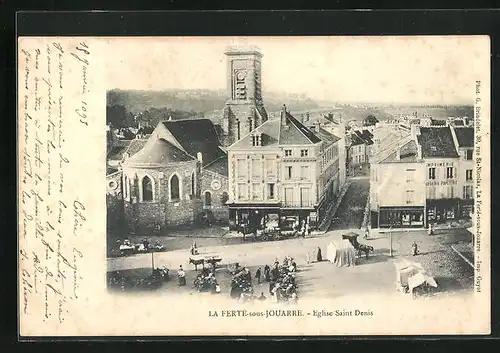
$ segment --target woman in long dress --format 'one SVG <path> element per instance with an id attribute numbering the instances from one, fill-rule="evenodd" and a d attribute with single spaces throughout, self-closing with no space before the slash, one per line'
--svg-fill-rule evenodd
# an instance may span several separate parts
<path id="1" fill-rule="evenodd" d="M 321 262 L 322 260 L 322 256 L 321 249 L 322 248 L 318 247 L 317 254 L 317 262 Z"/>

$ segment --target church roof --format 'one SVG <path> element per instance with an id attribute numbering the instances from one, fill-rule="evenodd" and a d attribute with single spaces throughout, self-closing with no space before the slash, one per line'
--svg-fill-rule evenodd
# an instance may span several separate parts
<path id="1" fill-rule="evenodd" d="M 133 156 L 134 155 L 142 149 L 146 144 L 148 140 L 149 139 L 135 139 L 133 140 L 132 140 L 125 153 L 127 153 L 129 157 Z"/>
<path id="2" fill-rule="evenodd" d="M 169 142 L 162 138 L 151 137 L 142 149 L 134 155 L 124 162 L 127 164 L 160 164 L 160 165 L 178 162 L 183 162 L 195 160 L 195 158 L 187 154 Z"/>
<path id="3" fill-rule="evenodd" d="M 196 157 L 198 152 L 202 152 L 203 164 L 205 166 L 226 154 L 219 148 L 220 142 L 215 127 L 212 121 L 208 119 L 192 119 L 188 120 L 164 121 L 163 124 L 189 155 Z"/>
<path id="4" fill-rule="evenodd" d="M 227 177 L 228 175 L 228 159 L 226 154 L 218 159 L 207 165 L 203 168 L 210 171 Z"/>

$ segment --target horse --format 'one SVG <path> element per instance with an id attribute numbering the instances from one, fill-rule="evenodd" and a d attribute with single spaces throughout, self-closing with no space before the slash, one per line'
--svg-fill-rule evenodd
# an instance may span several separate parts
<path id="1" fill-rule="evenodd" d="M 369 257 L 369 253 L 372 252 L 373 254 L 374 250 L 373 246 L 371 246 L 363 244 L 359 244 L 358 251 L 358 256 L 362 257 L 362 253 L 364 253 L 367 259 Z"/>
<path id="2" fill-rule="evenodd" d="M 190 258 L 189 261 L 189 263 L 194 265 L 195 267 L 196 272 L 197 270 L 197 266 L 201 264 L 203 267 L 204 268 L 205 263 L 205 259 L 194 259 Z"/>

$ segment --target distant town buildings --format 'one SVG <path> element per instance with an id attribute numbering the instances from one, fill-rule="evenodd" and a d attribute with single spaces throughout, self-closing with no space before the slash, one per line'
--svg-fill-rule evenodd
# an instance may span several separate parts
<path id="1" fill-rule="evenodd" d="M 367 128 L 360 129 L 352 130 L 347 136 L 347 155 L 348 169 L 350 174 L 352 174 L 354 170 L 368 164 L 370 160 L 371 150 L 374 144 L 373 139 L 373 133 Z"/>

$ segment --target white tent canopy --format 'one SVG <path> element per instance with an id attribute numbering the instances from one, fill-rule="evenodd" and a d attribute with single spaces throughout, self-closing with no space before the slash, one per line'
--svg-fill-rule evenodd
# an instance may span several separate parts
<path id="1" fill-rule="evenodd" d="M 331 262 L 337 267 L 351 266 L 355 266 L 355 262 L 356 256 L 355 250 L 351 243 L 347 240 L 340 240 L 338 241 L 332 241 L 327 247 L 326 259 Z"/>

